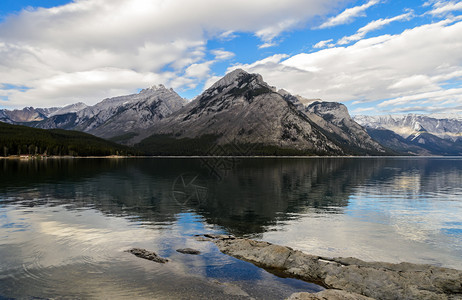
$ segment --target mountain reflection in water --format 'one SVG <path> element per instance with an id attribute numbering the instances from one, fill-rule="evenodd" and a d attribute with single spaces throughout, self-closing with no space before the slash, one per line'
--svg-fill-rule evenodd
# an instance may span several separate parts
<path id="1" fill-rule="evenodd" d="M 134 159 L 90 159 L 0 160 L 0 286 L 0 295 L 17 297 L 30 296 L 50 297 L 54 293 L 38 288 L 40 282 L 30 279 L 41 276 L 40 271 L 50 272 L 45 278 L 56 276 L 56 281 L 48 288 L 67 287 L 69 280 L 78 280 L 71 274 L 89 274 L 93 281 L 109 285 L 120 281 L 123 271 L 135 279 L 125 290 L 121 284 L 115 296 L 133 296 L 128 290 L 142 291 L 139 295 L 162 297 L 173 296 L 168 283 L 174 276 L 204 275 L 182 280 L 184 290 L 194 289 L 193 297 L 200 297 L 203 292 L 216 290 L 217 296 L 227 289 L 231 298 L 237 294 L 266 298 L 269 285 L 275 285 L 282 292 L 275 297 L 287 296 L 290 292 L 317 288 L 298 285 L 297 281 L 289 282 L 221 254 L 213 246 L 192 241 L 192 235 L 207 232 L 219 232 L 255 238 L 286 245 L 317 255 L 332 256 L 353 256 L 367 260 L 404 261 L 435 264 L 462 269 L 462 158 L 341 158 L 235 159 L 230 163 L 199 159 Z M 162 255 L 181 262 L 157 269 L 124 255 L 123 249 L 136 245 L 155 250 Z M 177 254 L 174 250 L 186 245 L 202 248 L 205 254 L 198 260 Z M 164 283 L 164 293 L 157 293 L 144 285 L 147 277 Z M 231 287 L 209 282 L 212 278 L 234 280 L 238 287 Z M 255 286 L 246 273 L 263 285 L 260 291 L 250 292 Z M 24 294 L 15 294 L 14 287 L 25 284 L 29 287 Z M 228 166 L 212 170 L 220 172 L 219 176 L 206 166 Z M 76 269 L 65 270 L 67 265 L 76 263 Z M 90 291 L 93 284 L 86 282 Z"/>

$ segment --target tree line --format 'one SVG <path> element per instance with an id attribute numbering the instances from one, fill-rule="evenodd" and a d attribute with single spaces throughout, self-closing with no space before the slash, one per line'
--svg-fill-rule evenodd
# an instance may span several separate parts
<path id="1" fill-rule="evenodd" d="M 18 125 L 13 125 L 0 122 L 0 156 L 23 155 L 69 156 L 97 156 L 120 155 L 137 155 L 136 151 L 129 147 L 124 146 L 81 132 L 56 129 L 47 130 L 34 128 Z"/>

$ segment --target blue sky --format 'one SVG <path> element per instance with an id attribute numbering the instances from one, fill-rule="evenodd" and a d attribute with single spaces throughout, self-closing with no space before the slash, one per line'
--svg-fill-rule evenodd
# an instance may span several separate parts
<path id="1" fill-rule="evenodd" d="M 192 99 L 231 69 L 240 68 L 260 74 L 270 84 L 306 98 L 345 103 L 352 114 L 455 113 L 462 113 L 462 1 L 448 0 L 409 1 L 375 0 L 350 1 L 346 0 L 256 0 L 252 1 L 236 0 L 229 3 L 215 0 L 76 0 L 72 1 L 56 0 L 2 0 L 0 7 L 0 108 L 8 108 L 60 106 L 80 101 L 93 104 L 107 97 L 133 93 L 148 86 L 163 84 L 174 89 L 184 97 Z"/>

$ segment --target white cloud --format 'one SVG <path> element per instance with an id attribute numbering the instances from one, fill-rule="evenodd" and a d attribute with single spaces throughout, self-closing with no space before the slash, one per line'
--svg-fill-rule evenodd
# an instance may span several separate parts
<path id="1" fill-rule="evenodd" d="M 260 73 L 269 84 L 284 88 L 295 94 L 299 94 L 307 98 L 319 98 L 329 101 L 355 101 L 356 105 L 377 101 L 385 103 L 380 106 L 388 111 L 411 102 L 415 106 L 428 106 L 424 99 L 437 101 L 447 100 L 455 102 L 452 106 L 460 105 L 462 90 L 448 90 L 444 87 L 449 81 L 456 82 L 462 78 L 462 23 L 456 18 L 413 28 L 396 35 L 385 35 L 361 40 L 349 47 L 335 47 L 312 53 L 299 54 L 286 59 L 275 56 L 247 65 L 237 66 L 252 72 Z"/>
<path id="2" fill-rule="evenodd" d="M 69 104 L 82 101 L 88 104 L 93 104 L 105 98 L 127 94 L 135 93 L 139 85 L 148 86 L 154 82 L 159 82 L 161 83 L 170 82 L 174 74 L 167 72 L 160 75 L 152 73 L 141 73 L 126 69 L 108 68 L 101 68 L 87 71 L 67 73 L 63 73 L 31 81 L 29 85 L 40 88 L 32 88 L 24 91 L 14 90 L 10 90 L 10 101 L 14 101 L 17 107 L 33 106 L 38 107 L 48 107 L 56 105 L 56 99 L 59 99 L 59 104 Z M 9 101 L 2 104 L 7 105 Z"/>
<path id="3" fill-rule="evenodd" d="M 396 21 L 409 20 L 413 16 L 413 12 L 409 12 L 404 14 L 399 15 L 392 18 L 380 19 L 372 21 L 363 27 L 358 30 L 356 34 L 350 36 L 346 36 L 341 39 L 336 43 L 339 45 L 344 45 L 352 42 L 357 41 L 365 37 L 367 33 L 376 30 L 380 29 L 385 26 L 391 23 Z"/>
<path id="4" fill-rule="evenodd" d="M 210 87 L 216 82 L 222 78 L 221 76 L 211 76 L 211 77 L 207 79 L 204 85 L 204 90 L 208 89 Z"/>
<path id="5" fill-rule="evenodd" d="M 273 39 L 286 30 L 294 27 L 301 21 L 294 19 L 287 19 L 282 21 L 258 31 L 257 31 L 255 35 L 265 42 L 265 43 L 260 46 L 259 48 L 265 48 L 270 47 L 276 45 L 273 41 Z"/>
<path id="6" fill-rule="evenodd" d="M 370 7 L 379 3 L 381 1 L 377 0 L 369 0 L 368 2 L 360 6 L 358 6 L 347 9 L 338 15 L 333 17 L 329 19 L 318 27 L 319 28 L 327 28 L 336 26 L 349 23 L 353 21 L 356 18 L 360 16 L 364 16 L 364 11 Z"/>
<path id="7" fill-rule="evenodd" d="M 268 42 L 264 43 L 258 46 L 260 47 L 257 48 L 261 49 L 273 47 L 277 45 L 277 43 L 273 42 Z"/>
<path id="8" fill-rule="evenodd" d="M 235 56 L 236 55 L 232 52 L 223 50 L 224 49 L 214 49 L 216 50 L 212 50 L 211 52 L 215 57 L 216 60 L 226 60 L 231 58 Z"/>
<path id="9" fill-rule="evenodd" d="M 324 40 L 317 43 L 312 47 L 316 49 L 320 48 L 329 47 L 335 46 L 336 45 L 332 44 L 333 39 L 327 39 L 329 40 Z"/>
<path id="10" fill-rule="evenodd" d="M 208 61 L 208 62 L 197 64 L 193 64 L 186 68 L 185 72 L 185 76 L 187 77 L 191 77 L 195 78 L 202 79 L 206 78 L 210 72 L 210 67 L 213 62 L 214 61 Z"/>
<path id="11" fill-rule="evenodd" d="M 423 100 L 434 103 L 437 103 L 442 101 L 453 100 L 462 101 L 462 88 L 453 88 L 455 89 L 439 90 L 403 96 L 391 100 L 385 101 L 379 104 L 378 107 L 382 107 L 395 106 L 407 104 L 415 102 L 419 102 Z"/>
<path id="12" fill-rule="evenodd" d="M 458 1 L 432 1 L 434 2 L 429 2 L 425 3 L 426 5 L 427 6 L 432 4 L 433 8 L 429 13 L 429 14 L 436 15 L 442 15 L 447 14 L 454 11 L 458 11 L 462 10 L 462 2 Z"/>
<path id="13" fill-rule="evenodd" d="M 426 87 L 427 90 L 433 90 L 438 89 L 438 86 L 433 82 L 432 78 L 426 75 L 411 75 L 411 76 L 400 79 L 396 81 L 396 82 L 389 86 L 389 89 L 392 90 L 394 89 L 399 90 L 407 89 L 409 90 L 422 89 L 422 86 Z"/>
<path id="14" fill-rule="evenodd" d="M 17 15 L 6 18 L 0 25 L 0 83 L 29 87 L 27 92 L 14 91 L 6 105 L 16 107 L 25 105 L 43 106 L 44 101 L 58 105 L 67 104 L 70 91 L 75 92 L 74 97 L 91 103 L 102 95 L 111 96 L 111 90 L 117 90 L 120 83 L 124 86 L 123 90 L 133 90 L 154 84 L 161 83 L 172 86 L 191 87 L 199 82 L 191 82 L 191 78 L 176 78 L 185 74 L 202 78 L 197 65 L 202 65 L 202 72 L 206 69 L 207 40 L 213 38 L 232 39 L 239 31 L 254 34 L 265 44 L 273 43 L 273 39 L 285 31 L 301 25 L 316 16 L 322 16 L 344 0 L 283 0 L 236 0 L 227 2 L 210 0 L 167 0 L 163 1 L 141 0 L 76 0 L 69 4 L 49 9 L 36 9 L 26 10 Z M 87 83 L 79 74 L 97 74 L 108 72 L 106 78 L 113 81 L 102 84 Z M 59 85 L 49 84 L 58 78 L 70 78 L 74 76 L 80 80 Z M 229 59 L 232 53 L 212 52 L 217 60 Z M 130 74 L 127 78 L 114 78 L 113 70 L 119 70 L 115 73 Z M 157 81 L 147 83 L 147 77 Z M 107 92 L 102 94 L 100 88 L 106 88 Z M 80 89 L 76 88 L 78 81 L 82 84 Z M 134 78 L 143 78 L 138 83 Z M 194 64 L 191 70 L 185 71 Z"/>
<path id="15" fill-rule="evenodd" d="M 353 115 L 368 114 L 376 112 L 376 109 L 373 107 L 368 107 L 364 108 L 357 108 L 349 112 Z"/>

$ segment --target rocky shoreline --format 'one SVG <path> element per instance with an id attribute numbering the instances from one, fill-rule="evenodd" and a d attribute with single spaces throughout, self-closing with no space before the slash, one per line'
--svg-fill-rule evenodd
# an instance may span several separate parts
<path id="1" fill-rule="evenodd" d="M 289 299 L 293 300 L 310 299 L 349 299 L 353 300 L 376 299 L 462 299 L 462 271 L 428 265 L 423 265 L 408 263 L 395 264 L 383 262 L 367 262 L 354 258 L 329 258 L 309 255 L 289 247 L 271 244 L 267 242 L 235 237 L 226 235 L 205 235 L 197 236 L 197 240 L 214 242 L 222 253 L 250 262 L 269 271 L 283 276 L 295 278 L 321 285 L 328 290 L 316 294 L 300 293 L 292 295 Z"/>
<path id="2" fill-rule="evenodd" d="M 204 234 L 195 236 L 196 241 L 207 242 L 213 242 L 218 248 L 223 253 L 251 263 L 279 276 L 299 279 L 307 282 L 314 283 L 327 289 L 317 293 L 295 293 L 286 300 L 318 300 L 322 299 L 333 300 L 402 299 L 462 299 L 462 271 L 453 269 L 421 264 L 405 263 L 368 262 L 353 258 L 332 258 L 309 255 L 289 247 L 272 244 L 267 242 L 225 235 Z M 145 249 L 134 248 L 125 251 L 138 257 L 160 263 L 165 263 L 170 260 L 159 256 L 155 253 Z M 190 248 L 176 249 L 182 254 L 199 255 L 200 251 Z"/>

